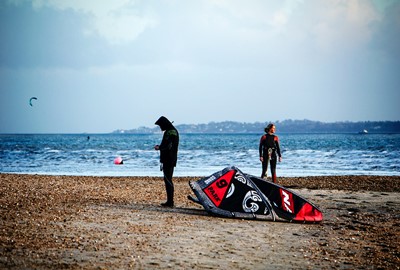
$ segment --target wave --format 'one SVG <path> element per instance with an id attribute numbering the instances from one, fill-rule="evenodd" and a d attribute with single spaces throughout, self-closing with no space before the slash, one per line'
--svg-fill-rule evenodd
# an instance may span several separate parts
<path id="1" fill-rule="evenodd" d="M 90 135 L 90 142 L 78 135 L 35 135 L 31 136 L 15 135 L 1 135 L 0 140 L 0 172 L 6 173 L 25 173 L 67 175 L 125 176 L 161 176 L 159 169 L 159 153 L 153 149 L 153 145 L 159 143 L 161 135 L 102 135 Z M 277 167 L 278 176 L 350 175 L 400 175 L 400 135 L 358 136 L 351 136 L 336 134 L 334 136 L 321 134 L 315 135 L 292 135 L 280 136 L 283 160 Z M 178 165 L 175 171 L 175 176 L 204 176 L 209 175 L 227 166 L 237 166 L 247 173 L 258 175 L 261 171 L 261 166 L 258 155 L 258 135 L 240 134 L 234 135 L 214 134 L 208 135 L 203 134 L 196 136 L 182 136 L 179 151 Z M 124 161 L 124 166 L 117 166 L 112 163 L 116 156 L 121 156 Z"/>

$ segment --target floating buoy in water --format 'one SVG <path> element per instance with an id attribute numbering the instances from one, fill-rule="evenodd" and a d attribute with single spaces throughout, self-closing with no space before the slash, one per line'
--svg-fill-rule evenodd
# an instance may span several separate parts
<path id="1" fill-rule="evenodd" d="M 120 157 L 116 157 L 114 160 L 114 164 L 118 165 L 122 165 L 123 163 L 123 159 Z"/>

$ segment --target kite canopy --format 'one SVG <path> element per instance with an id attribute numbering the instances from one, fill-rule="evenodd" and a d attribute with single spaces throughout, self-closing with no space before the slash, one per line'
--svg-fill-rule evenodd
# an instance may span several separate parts
<path id="1" fill-rule="evenodd" d="M 198 199 L 190 198 L 190 199 L 202 205 L 206 211 L 217 216 L 237 218 L 272 220 L 284 220 L 292 222 L 320 222 L 323 218 L 322 212 L 315 206 L 302 197 L 287 189 L 281 186 L 254 176 L 245 174 L 235 167 L 228 167 L 220 171 L 215 173 L 208 177 L 195 181 L 188 182 L 189 184 Z"/>
<path id="2" fill-rule="evenodd" d="M 32 102 L 33 100 L 37 100 L 37 98 L 35 97 L 31 97 L 29 101 L 30 106 L 33 106 Z"/>

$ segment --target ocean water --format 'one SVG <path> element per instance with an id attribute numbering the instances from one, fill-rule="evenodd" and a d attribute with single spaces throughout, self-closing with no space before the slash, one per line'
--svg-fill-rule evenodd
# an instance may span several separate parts
<path id="1" fill-rule="evenodd" d="M 51 134 L 29 135 L 0 135 L 0 173 L 16 173 L 62 175 L 117 176 L 162 176 L 159 167 L 159 153 L 153 149 L 154 145 L 160 143 L 163 133 L 142 135 L 134 134 Z M 276 134 L 279 136 L 283 160 L 277 167 L 277 176 L 357 175 L 400 175 L 400 134 Z M 261 166 L 258 156 L 258 145 L 261 134 L 181 134 L 177 168 L 175 170 L 174 176 L 207 176 L 228 166 L 236 166 L 244 172 L 258 176 L 261 172 Z M 123 157 L 124 165 L 115 165 L 113 161 L 118 156 Z"/>

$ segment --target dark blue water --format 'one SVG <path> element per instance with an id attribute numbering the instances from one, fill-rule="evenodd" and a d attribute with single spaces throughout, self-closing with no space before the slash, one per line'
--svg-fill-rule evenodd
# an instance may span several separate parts
<path id="1" fill-rule="evenodd" d="M 161 176 L 159 169 L 159 156 L 157 151 L 153 150 L 153 146 L 161 141 L 162 133 L 147 135 L 125 134 L 97 134 L 82 135 L 0 135 L 0 172 L 7 173 L 17 173 L 63 175 L 127 176 Z M 400 134 L 277 134 L 280 138 L 283 160 L 278 166 L 277 171 L 278 176 L 350 175 L 400 175 Z M 258 158 L 258 145 L 261 134 L 181 134 L 178 163 L 175 173 L 176 176 L 204 176 L 209 175 L 225 167 L 234 165 L 246 173 L 258 175 L 261 173 L 261 165 Z M 114 165 L 113 160 L 120 155 L 124 161 L 124 165 Z"/>

